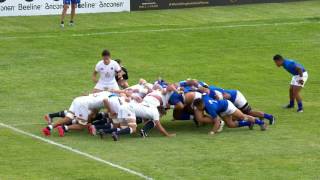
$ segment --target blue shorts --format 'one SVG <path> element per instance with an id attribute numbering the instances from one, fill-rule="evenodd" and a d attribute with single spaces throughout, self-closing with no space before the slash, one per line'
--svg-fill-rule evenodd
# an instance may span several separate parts
<path id="1" fill-rule="evenodd" d="M 67 5 L 72 4 L 80 4 L 80 0 L 63 0 L 63 4 L 69 4 Z"/>

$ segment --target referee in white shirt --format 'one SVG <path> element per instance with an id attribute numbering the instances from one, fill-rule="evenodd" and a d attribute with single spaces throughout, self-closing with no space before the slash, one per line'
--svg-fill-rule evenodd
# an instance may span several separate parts
<path id="1" fill-rule="evenodd" d="M 122 78 L 121 73 L 121 68 L 119 64 L 115 61 L 111 59 L 111 52 L 105 49 L 102 53 L 102 57 L 103 59 L 96 64 L 92 77 L 93 82 L 96 83 L 93 92 L 100 92 L 106 90 L 118 90 L 119 88 L 116 78 L 117 77 L 121 79 Z M 97 76 L 99 73 L 99 80 L 97 80 Z"/>

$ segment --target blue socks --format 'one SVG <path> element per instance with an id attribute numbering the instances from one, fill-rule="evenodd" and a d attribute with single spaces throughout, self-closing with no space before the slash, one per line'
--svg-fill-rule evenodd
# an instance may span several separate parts
<path id="1" fill-rule="evenodd" d="M 272 118 L 274 117 L 270 114 L 268 114 L 264 113 L 264 118 L 270 120 L 274 119 Z"/>
<path id="2" fill-rule="evenodd" d="M 294 100 L 290 100 L 289 107 L 294 107 Z"/>
<path id="3" fill-rule="evenodd" d="M 238 127 L 250 126 L 251 124 L 249 121 L 241 120 L 239 121 L 238 122 Z"/>
<path id="4" fill-rule="evenodd" d="M 259 119 L 255 119 L 255 124 L 262 125 L 264 124 L 264 121 Z"/>
<path id="5" fill-rule="evenodd" d="M 303 107 L 302 101 L 298 101 L 298 108 L 299 110 L 304 108 Z"/>

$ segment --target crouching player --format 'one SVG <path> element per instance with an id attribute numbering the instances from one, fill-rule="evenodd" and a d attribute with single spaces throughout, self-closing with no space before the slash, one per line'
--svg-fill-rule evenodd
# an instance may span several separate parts
<path id="1" fill-rule="evenodd" d="M 204 110 L 205 111 L 210 115 L 213 120 L 218 121 L 218 115 L 220 115 L 225 122 L 228 127 L 230 128 L 234 128 L 246 126 L 252 129 L 254 124 L 258 124 L 260 126 L 261 130 L 265 130 L 267 129 L 267 125 L 265 124 L 263 120 L 257 119 L 251 116 L 243 114 L 240 110 L 235 107 L 230 101 L 226 100 L 216 100 L 212 99 L 209 95 L 205 94 L 204 94 L 201 99 L 196 99 L 194 103 L 195 109 L 195 113 L 198 114 L 202 114 Z M 217 130 L 218 129 L 214 129 L 209 133 L 211 134 L 215 134 Z"/>
<path id="2" fill-rule="evenodd" d="M 213 86 L 209 86 L 207 90 L 203 91 L 206 93 L 208 93 L 211 98 L 219 100 L 224 99 L 231 101 L 242 113 L 252 116 L 262 118 L 268 119 L 269 120 L 269 124 L 271 125 L 275 124 L 275 119 L 273 115 L 265 113 L 265 112 L 253 110 L 245 97 L 239 90 L 227 90 Z"/>
<path id="3" fill-rule="evenodd" d="M 65 133 L 66 132 L 70 130 L 80 130 L 84 129 L 88 127 L 88 122 L 90 122 L 96 115 L 96 114 L 100 109 L 105 108 L 110 109 L 108 99 L 112 93 L 104 91 L 99 93 L 91 94 L 87 96 L 81 96 L 74 99 L 67 113 L 64 118 L 58 120 L 52 124 L 50 124 L 45 128 L 42 131 L 45 136 L 49 136 L 51 135 L 51 131 L 55 128 L 57 128 L 60 137 L 63 137 Z"/>
<path id="4" fill-rule="evenodd" d="M 287 70 L 289 73 L 293 75 L 290 85 L 289 93 L 290 101 L 286 108 L 294 108 L 295 100 L 297 101 L 298 107 L 297 112 L 303 112 L 302 96 L 301 98 L 300 93 L 300 92 L 304 86 L 308 78 L 308 74 L 305 68 L 300 64 L 292 60 L 286 59 L 285 59 L 280 55 L 275 55 L 273 59 L 276 65 L 279 67 L 283 66 L 283 68 Z"/>
<path id="5" fill-rule="evenodd" d="M 117 118 L 113 119 L 113 125 L 110 125 L 110 127 L 106 127 L 99 130 L 99 133 L 102 138 L 104 134 L 112 134 L 112 137 L 114 141 L 118 141 L 119 140 L 119 136 L 122 135 L 131 134 L 136 132 L 137 125 L 136 120 L 135 114 L 129 107 L 127 103 L 122 105 L 121 105 L 117 114 Z"/>

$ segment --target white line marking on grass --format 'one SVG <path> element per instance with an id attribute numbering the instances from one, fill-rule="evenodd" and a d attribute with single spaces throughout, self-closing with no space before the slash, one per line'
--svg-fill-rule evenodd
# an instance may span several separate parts
<path id="1" fill-rule="evenodd" d="M 27 132 L 6 124 L 0 123 L 0 126 L 11 130 L 31 137 L 42 141 L 47 143 L 53 145 L 57 146 L 61 148 L 72 152 L 86 157 L 93 160 L 109 165 L 115 168 L 117 168 L 128 173 L 135 175 L 147 180 L 153 180 L 153 178 L 147 176 L 141 173 L 121 166 L 110 162 L 94 156 L 89 154 L 73 148 L 47 139 L 41 137 Z"/>
<path id="2" fill-rule="evenodd" d="M 152 29 L 140 30 L 120 31 L 109 31 L 105 32 L 85 33 L 71 34 L 67 36 L 75 37 L 92 36 L 106 35 L 113 34 L 120 34 L 141 33 L 158 32 L 179 31 L 188 31 L 197 30 L 218 29 L 229 28 L 250 27 L 271 26 L 291 25 L 306 24 L 310 24 L 314 23 L 319 24 L 320 22 L 305 21 L 301 21 L 299 22 L 288 22 L 272 23 L 268 23 L 248 24 L 242 24 L 226 25 L 202 27 L 194 27 L 176 28 L 172 28 Z M 53 35 L 48 35 L 28 36 L 14 36 L 0 37 L 1 40 L 12 39 L 33 39 L 56 38 L 63 37 L 61 38 L 67 37 L 60 34 L 55 34 L 57 35 L 51 34 Z"/>

